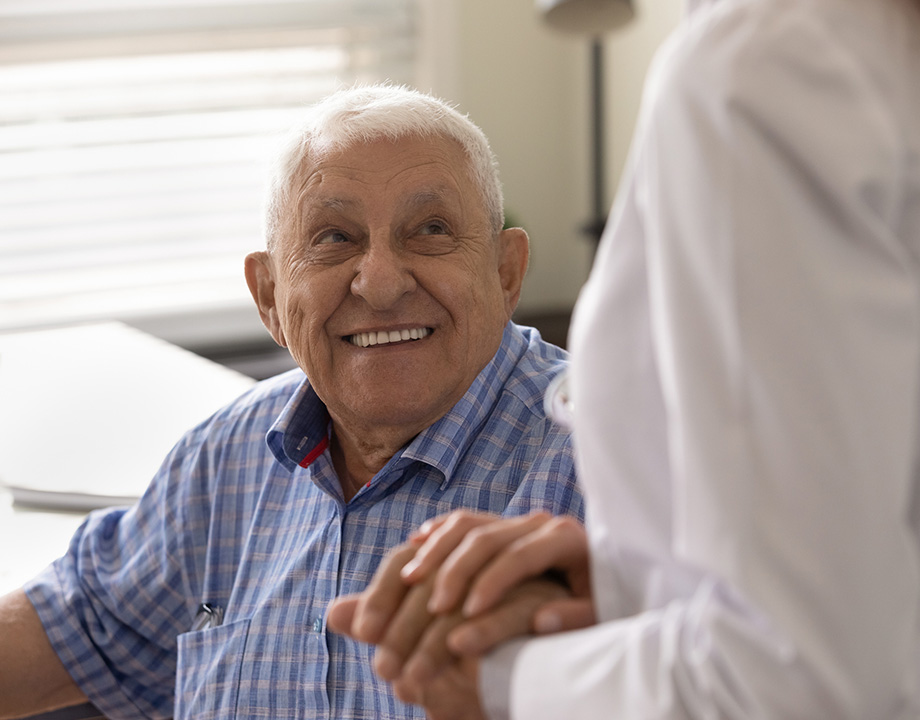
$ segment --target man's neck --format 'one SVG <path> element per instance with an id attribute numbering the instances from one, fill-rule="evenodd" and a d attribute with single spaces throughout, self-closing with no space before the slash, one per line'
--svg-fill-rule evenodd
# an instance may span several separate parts
<path id="1" fill-rule="evenodd" d="M 411 438 L 402 436 L 383 439 L 378 438 L 376 442 L 368 442 L 366 438 L 358 438 L 343 431 L 334 424 L 330 446 L 330 452 L 333 464 L 341 485 L 346 503 L 381 470 L 386 464 Z"/>

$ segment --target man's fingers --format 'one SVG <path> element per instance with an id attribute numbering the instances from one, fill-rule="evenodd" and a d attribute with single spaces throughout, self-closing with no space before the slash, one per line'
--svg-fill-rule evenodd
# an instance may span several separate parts
<path id="1" fill-rule="evenodd" d="M 432 680 L 457 662 L 457 657 L 447 648 L 447 635 L 464 620 L 458 612 L 450 615 L 436 617 L 425 630 L 411 654 L 404 662 L 401 673 L 393 688 L 398 688 L 400 700 L 419 704 Z"/>
<path id="2" fill-rule="evenodd" d="M 434 614 L 450 611 L 464 597 L 473 579 L 515 540 L 530 533 L 552 519 L 548 513 L 538 512 L 530 515 L 510 518 L 503 518 L 469 529 L 457 547 L 443 562 L 437 572 L 432 600 L 429 608 Z"/>
<path id="3" fill-rule="evenodd" d="M 563 571 L 574 593 L 580 596 L 590 595 L 588 549 L 587 538 L 583 527 L 574 519 L 566 517 L 555 517 L 541 524 L 533 531 L 513 541 L 482 570 L 472 583 L 463 606 L 464 615 L 471 617 L 492 608 L 506 592 L 527 578 L 536 577 L 551 569 Z M 445 569 L 453 557 L 444 564 Z M 435 593 L 440 591 L 436 584 Z"/>
<path id="4" fill-rule="evenodd" d="M 358 640 L 373 644 L 379 641 L 392 617 L 399 607 L 408 590 L 400 575 L 401 568 L 415 555 L 416 548 L 409 543 L 398 547 L 386 557 L 365 591 L 358 596 L 358 603 L 353 612 L 350 634 Z"/>
<path id="5" fill-rule="evenodd" d="M 450 633 L 447 639 L 447 647 L 456 655 L 472 655 L 476 656 L 486 653 L 501 643 L 516 637 L 530 635 L 534 632 L 534 619 L 539 611 L 549 603 L 562 602 L 568 597 L 568 591 L 558 583 L 542 579 L 528 581 L 512 590 L 502 602 L 488 612 L 471 619 L 466 620 Z"/>
<path id="6" fill-rule="evenodd" d="M 479 678 L 478 659 L 470 657 L 456 658 L 442 671 L 422 686 L 415 686 L 406 678 L 401 678 L 393 683 L 393 688 L 397 696 L 402 700 L 418 704 L 423 707 L 428 720 L 486 720 L 481 704 L 478 683 Z"/>
<path id="7" fill-rule="evenodd" d="M 327 627 L 336 633 L 348 635 L 352 635 L 351 628 L 355 611 L 356 610 L 360 599 L 360 595 L 349 595 L 340 597 L 333 600 L 327 613 Z"/>
<path id="8" fill-rule="evenodd" d="M 378 676 L 387 681 L 392 681 L 401 674 L 406 659 L 412 654 L 432 620 L 432 616 L 428 613 L 427 608 L 432 583 L 430 580 L 411 587 L 396 611 L 389 620 L 375 653 L 374 666 Z"/>

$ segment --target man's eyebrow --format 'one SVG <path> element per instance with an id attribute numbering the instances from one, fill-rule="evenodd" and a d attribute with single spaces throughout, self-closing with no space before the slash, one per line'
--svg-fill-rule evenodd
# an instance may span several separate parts
<path id="1" fill-rule="evenodd" d="M 416 192 L 410 195 L 401 203 L 403 207 L 410 210 L 423 207 L 434 204 L 442 204 L 449 202 L 450 196 L 447 192 L 439 189 L 431 189 Z"/>
<path id="2" fill-rule="evenodd" d="M 300 209 L 299 213 L 302 222 L 321 216 L 328 212 L 337 213 L 344 213 L 358 205 L 356 200 L 334 196 L 314 196 L 307 191 L 303 191 L 298 199 L 296 206 Z"/>
<path id="3" fill-rule="evenodd" d="M 322 196 L 318 197 L 312 196 L 307 190 L 301 194 L 301 205 L 308 201 L 317 208 L 321 209 L 340 210 L 357 205 L 357 201 L 351 199 L 336 197 L 334 196 L 330 197 Z"/>
<path id="4" fill-rule="evenodd" d="M 330 197 L 322 197 L 319 201 L 320 207 L 337 210 L 355 206 L 359 204 L 357 200 L 348 198 Z"/>

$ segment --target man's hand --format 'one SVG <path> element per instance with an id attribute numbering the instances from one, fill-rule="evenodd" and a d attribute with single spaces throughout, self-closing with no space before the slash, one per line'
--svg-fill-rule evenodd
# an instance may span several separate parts
<path id="1" fill-rule="evenodd" d="M 364 593 L 339 598 L 331 605 L 327 618 L 328 628 L 370 643 L 379 643 L 375 657 L 375 669 L 379 676 L 392 682 L 395 693 L 401 700 L 424 706 L 429 720 L 484 720 L 478 694 L 478 661 L 474 658 L 459 658 L 446 651 L 445 635 L 463 619 L 459 612 L 447 617 L 433 617 L 426 608 L 430 595 L 431 581 L 411 587 L 402 580 L 400 573 L 406 562 L 414 556 L 417 546 L 411 542 L 396 549 L 387 557 Z M 420 645 L 419 651 L 408 664 L 408 672 L 402 671 L 416 645 Z"/>
<path id="2" fill-rule="evenodd" d="M 448 647 L 448 639 L 454 630 L 461 630 L 477 648 L 488 649 L 511 637 L 533 634 L 531 620 L 535 610 L 550 601 L 568 597 L 568 591 L 558 582 L 544 579 L 529 580 L 511 590 L 503 601 L 483 616 L 467 620 L 459 609 L 445 615 L 432 615 L 428 610 L 433 578 L 409 588 L 378 641 L 374 662 L 376 674 L 392 683 L 395 693 L 401 700 L 424 707 L 430 720 L 478 720 L 483 717 L 478 694 L 478 654 L 457 654 Z M 334 631 L 355 635 L 357 609 L 365 598 L 361 595 L 338 599 L 331 608 L 328 617 L 328 626 Z M 391 573 L 404 558 L 401 549 L 389 557 L 394 563 L 384 575 Z"/>
<path id="3" fill-rule="evenodd" d="M 383 561 L 367 588 L 361 593 L 343 596 L 333 601 L 327 615 L 327 624 L 333 631 L 348 635 L 360 641 L 371 644 L 378 644 L 391 619 L 409 592 L 411 586 L 403 580 L 400 571 L 414 556 L 417 550 L 417 544 L 410 541 L 391 551 Z"/>
<path id="4" fill-rule="evenodd" d="M 333 630 L 376 645 L 375 669 L 380 677 L 391 682 L 398 698 L 425 707 L 431 720 L 473 720 L 481 717 L 477 686 L 478 656 L 517 636 L 579 628 L 594 623 L 585 533 L 577 522 L 540 513 L 508 519 L 483 514 L 458 511 L 426 523 L 407 543 L 390 552 L 365 592 L 337 599 L 330 608 L 327 625 Z"/>

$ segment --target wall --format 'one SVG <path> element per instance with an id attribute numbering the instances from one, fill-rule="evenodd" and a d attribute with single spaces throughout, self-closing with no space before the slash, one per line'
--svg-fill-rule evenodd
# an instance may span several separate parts
<path id="1" fill-rule="evenodd" d="M 499 159 L 508 213 L 531 235 L 531 263 L 519 308 L 526 312 L 569 310 L 587 276 L 592 256 L 592 242 L 580 229 L 590 218 L 589 40 L 561 34 L 544 25 L 531 0 L 422 0 L 424 36 L 420 86 L 452 101 L 484 129 Z M 678 21 L 680 0 L 638 0 L 637 17 L 630 26 L 606 39 L 608 186 L 611 198 L 621 171 L 638 107 L 642 79 L 654 48 Z"/>

